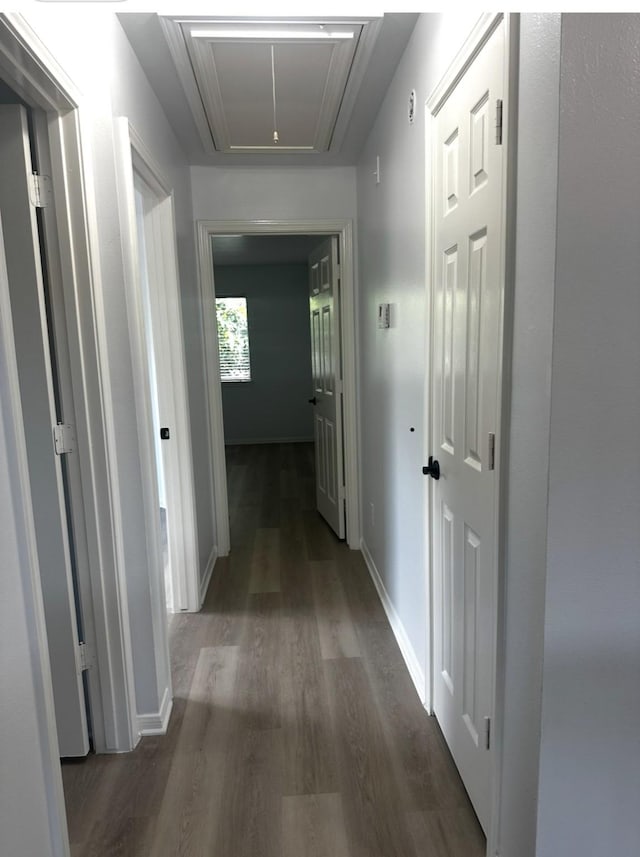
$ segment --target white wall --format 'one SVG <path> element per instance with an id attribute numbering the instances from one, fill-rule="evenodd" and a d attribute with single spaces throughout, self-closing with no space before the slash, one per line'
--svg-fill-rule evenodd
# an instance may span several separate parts
<path id="1" fill-rule="evenodd" d="M 513 285 L 507 292 L 506 318 L 514 318 L 510 360 L 506 359 L 505 371 L 511 375 L 512 391 L 504 404 L 509 454 L 503 477 L 503 504 L 507 535 L 503 549 L 505 584 L 503 611 L 506 660 L 504 668 L 504 710 L 499 833 L 500 853 L 508 857 L 532 857 L 535 853 L 544 617 L 551 372 L 555 263 L 560 53 L 560 14 L 522 15 L 520 24 L 518 109 L 514 114 L 517 147 L 515 262 Z"/>
<path id="2" fill-rule="evenodd" d="M 568 15 L 562 17 L 562 43 L 555 320 L 553 349 L 546 603 L 537 857 L 555 857 L 560 853 L 594 857 L 604 854 L 633 857 L 640 851 L 640 505 L 640 114 L 638 110 L 640 15 Z"/>
<path id="3" fill-rule="evenodd" d="M 427 672 L 427 615 L 423 502 L 424 407 L 426 278 L 425 269 L 425 119 L 424 102 L 448 66 L 478 15 L 422 15 L 399 65 L 358 164 L 358 202 L 360 373 L 363 539 L 397 613 L 423 677 Z M 391 303 L 391 330 L 377 330 L 377 303 Z M 414 126 L 407 123 L 408 93 L 416 88 L 418 107 Z M 381 182 L 376 186 L 374 174 L 377 154 L 380 158 Z"/>
<path id="4" fill-rule="evenodd" d="M 197 166 L 191 168 L 193 211 L 195 220 L 299 220 L 355 218 L 357 214 L 355 169 L 351 167 L 331 168 L 316 167 L 306 168 L 222 168 Z"/>
<path id="5" fill-rule="evenodd" d="M 215 266 L 216 297 L 246 297 L 247 303 L 251 372 L 251 382 L 230 382 L 222 384 L 225 443 L 241 443 L 289 440 L 309 441 L 313 439 L 313 410 L 307 401 L 313 391 L 307 266 L 303 264 L 273 264 L 265 265 Z"/>

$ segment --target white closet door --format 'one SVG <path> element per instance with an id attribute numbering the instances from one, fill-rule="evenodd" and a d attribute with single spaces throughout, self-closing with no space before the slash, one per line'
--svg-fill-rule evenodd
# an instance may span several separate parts
<path id="1" fill-rule="evenodd" d="M 497 570 L 496 524 L 498 483 L 493 459 L 498 421 L 499 345 L 503 288 L 504 226 L 502 218 L 503 182 L 503 148 L 496 140 L 496 110 L 502 101 L 505 57 L 504 26 L 500 24 L 439 111 L 434 121 L 433 196 L 434 229 L 433 332 L 431 402 L 433 457 L 439 465 L 440 478 L 432 480 L 434 709 L 482 826 L 487 830 L 491 815 L 492 779 L 492 754 L 490 732 L 494 704 Z"/>

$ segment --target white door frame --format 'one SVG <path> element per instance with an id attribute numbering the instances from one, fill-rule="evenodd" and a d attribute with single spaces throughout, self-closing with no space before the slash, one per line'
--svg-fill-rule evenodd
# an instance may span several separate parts
<path id="1" fill-rule="evenodd" d="M 497 854 L 500 811 L 500 777 L 502 764 L 505 650 L 504 645 L 506 572 L 504 558 L 506 528 L 503 475 L 507 472 L 508 404 L 510 391 L 509 356 L 507 348 L 511 340 L 511 318 L 505 313 L 505 305 L 510 305 L 512 237 L 515 232 L 515 205 L 511 177 L 516 145 L 512 112 L 516 87 L 514 75 L 514 47 L 517 40 L 517 29 L 512 16 L 501 13 L 483 13 L 444 75 L 425 102 L 426 186 L 426 237 L 427 305 L 430 321 L 434 318 L 433 310 L 435 266 L 435 226 L 432 208 L 435 179 L 432 166 L 434 161 L 435 117 L 448 97 L 496 28 L 504 21 L 506 54 L 503 110 L 507 119 L 503 127 L 503 208 L 506 233 L 502 243 L 505 249 L 502 262 L 503 304 L 501 309 L 498 380 L 499 395 L 497 421 L 499 432 L 496 444 L 495 461 L 498 508 L 495 533 L 498 585 L 496 595 L 495 676 L 494 721 L 491 726 L 494 755 L 492 777 L 492 816 L 487 837 L 487 855 Z M 425 560 L 425 578 L 428 622 L 427 631 L 427 655 L 426 708 L 432 715 L 434 674 L 433 651 L 433 536 L 432 481 L 426 478 L 423 493 L 425 519 L 431 523 Z M 425 419 L 425 462 L 434 449 L 430 407 L 432 392 L 432 359 L 433 332 L 430 325 L 427 329 Z"/>
<path id="2" fill-rule="evenodd" d="M 215 291 L 212 237 L 227 234 L 266 235 L 309 234 L 323 236 L 335 234 L 339 240 L 341 272 L 340 306 L 342 327 L 343 388 L 344 402 L 343 410 L 346 495 L 347 543 L 351 549 L 360 549 L 360 505 L 358 471 L 358 413 L 357 404 L 355 287 L 353 249 L 353 225 L 351 220 L 279 221 L 239 220 L 221 221 L 202 220 L 196 223 L 200 293 L 204 346 L 204 370 L 211 455 L 211 480 L 218 555 L 227 555 L 230 549 L 230 536 L 222 400 L 217 333 L 215 321 Z"/>
<path id="3" fill-rule="evenodd" d="M 126 233 L 123 242 L 129 316 L 129 331 L 133 355 L 139 441 L 145 486 L 147 538 L 153 569 L 161 569 L 160 548 L 159 509 L 150 387 L 147 356 L 149 345 L 145 331 L 134 191 L 136 175 L 142 180 L 154 202 L 149 224 L 154 234 L 154 245 L 151 250 L 158 262 L 154 269 L 154 285 L 159 291 L 159 301 L 166 324 L 166 339 L 162 345 L 169 351 L 165 365 L 171 374 L 168 378 L 159 372 L 158 384 L 165 382 L 165 398 L 173 403 L 170 454 L 163 457 L 168 466 L 165 476 L 172 509 L 179 522 L 170 538 L 171 566 L 174 597 L 173 612 L 197 612 L 202 606 L 199 581 L 198 546 L 193 468 L 181 302 L 178 272 L 173 190 L 162 169 L 140 136 L 126 118 L 117 118 L 115 124 L 121 221 Z M 166 613 L 163 581 L 155 575 L 151 586 L 160 607 L 154 610 L 158 639 L 166 638 Z"/>
<path id="4" fill-rule="evenodd" d="M 93 169 L 89 139 L 92 129 L 84 120 L 91 112 L 80 92 L 23 17 L 17 13 L 0 13 L 0 75 L 26 103 L 47 113 L 52 185 L 55 199 L 55 237 L 56 261 L 59 292 L 64 304 L 65 330 L 69 351 L 78 459 L 81 496 L 74 495 L 72 507 L 82 506 L 82 514 L 73 511 L 74 527 L 83 527 L 81 543 L 85 544 L 89 562 L 78 564 L 85 629 L 91 626 L 95 641 L 94 666 L 89 671 L 89 688 L 94 744 L 97 752 L 115 752 L 133 749 L 139 737 L 134 713 L 135 693 L 123 542 L 123 527 L 116 457 L 118 442 L 114 426 L 99 255 L 100 238 L 93 194 Z M 31 632 L 34 651 L 42 651 L 47 634 L 40 614 L 36 614 Z M 56 727 L 52 712 L 46 708 L 48 731 Z M 59 808 L 52 803 L 52 821 Z M 31 570 L 23 569 L 26 582 Z M 55 853 L 66 853 L 61 845 Z"/>

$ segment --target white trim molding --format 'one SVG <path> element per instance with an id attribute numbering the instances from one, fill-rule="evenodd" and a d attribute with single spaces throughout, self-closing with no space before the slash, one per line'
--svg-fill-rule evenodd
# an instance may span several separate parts
<path id="1" fill-rule="evenodd" d="M 166 687 L 158 713 L 138 715 L 137 720 L 139 737 L 165 735 L 167 731 L 173 707 L 173 701 L 170 689 Z"/>
<path id="2" fill-rule="evenodd" d="M 313 436 L 307 437 L 285 437 L 263 438 L 253 438 L 227 439 L 225 442 L 226 446 L 243 445 L 257 445 L 280 444 L 309 443 L 315 442 Z"/>
<path id="3" fill-rule="evenodd" d="M 493 33 L 504 18 L 504 13 L 483 13 L 470 33 L 439 82 L 432 91 L 426 101 L 426 106 L 429 113 L 435 116 L 439 111 Z"/>
<path id="4" fill-rule="evenodd" d="M 302 234 L 323 236 L 338 235 L 341 267 L 341 302 L 343 373 L 343 408 L 346 496 L 346 540 L 351 549 L 360 549 L 360 503 L 358 457 L 356 346 L 356 311 L 354 265 L 353 224 L 350 220 L 238 221 L 198 221 L 196 225 L 200 293 L 204 347 L 204 368 L 211 455 L 212 506 L 215 510 L 215 528 L 220 556 L 228 555 L 230 540 L 222 398 L 217 333 L 215 322 L 215 291 L 212 237 L 225 234 L 270 235 Z"/>
<path id="5" fill-rule="evenodd" d="M 426 706 L 426 689 L 425 674 L 398 613 L 385 587 L 381 576 L 366 544 L 363 538 L 361 542 L 361 551 L 373 583 L 379 596 L 402 656 L 422 705 Z"/>
<path id="6" fill-rule="evenodd" d="M 210 554 L 203 577 L 200 584 L 200 608 L 204 603 L 207 593 L 213 574 L 215 565 L 219 556 L 217 545 L 214 545 Z"/>

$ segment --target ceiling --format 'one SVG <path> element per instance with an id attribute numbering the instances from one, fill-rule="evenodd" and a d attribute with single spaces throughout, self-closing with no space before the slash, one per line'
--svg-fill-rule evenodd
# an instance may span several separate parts
<path id="1" fill-rule="evenodd" d="M 284 264 L 302 264 L 307 262 L 310 254 L 324 238 L 319 235 L 297 235 L 255 235 L 219 236 L 212 239 L 214 266 L 261 265 Z"/>
<path id="2" fill-rule="evenodd" d="M 191 164 L 208 165 L 354 165 L 418 17 L 414 14 L 396 13 L 377 18 L 270 20 L 257 21 L 167 16 L 145 13 L 120 13 L 119 20 Z"/>

